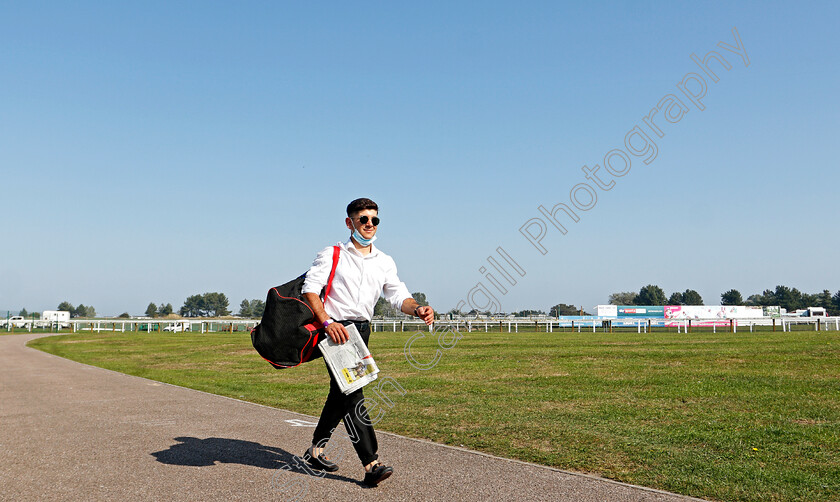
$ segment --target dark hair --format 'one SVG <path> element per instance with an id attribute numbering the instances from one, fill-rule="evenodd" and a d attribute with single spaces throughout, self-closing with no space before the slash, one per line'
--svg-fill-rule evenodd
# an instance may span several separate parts
<path id="1" fill-rule="evenodd" d="M 350 217 L 354 214 L 364 210 L 376 210 L 378 213 L 378 206 L 375 202 L 370 199 L 366 198 L 359 198 L 349 203 L 347 207 L 347 216 Z"/>

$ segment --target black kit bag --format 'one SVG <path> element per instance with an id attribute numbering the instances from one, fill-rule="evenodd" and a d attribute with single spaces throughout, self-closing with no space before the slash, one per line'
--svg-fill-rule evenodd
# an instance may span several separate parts
<path id="1" fill-rule="evenodd" d="M 265 308 L 261 321 L 251 332 L 252 343 L 257 352 L 276 369 L 280 369 L 298 366 L 305 362 L 321 357 L 320 350 L 316 350 L 318 342 L 326 336 L 322 324 L 315 319 L 314 313 L 307 303 L 300 297 L 306 273 L 299 277 L 285 284 L 272 288 L 268 291 Z M 329 295 L 339 256 L 340 250 L 339 246 L 334 246 L 332 267 L 324 293 L 323 300 Z"/>

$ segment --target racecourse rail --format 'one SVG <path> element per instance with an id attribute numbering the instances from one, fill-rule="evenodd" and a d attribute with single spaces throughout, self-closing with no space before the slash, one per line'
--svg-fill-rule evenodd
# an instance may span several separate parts
<path id="1" fill-rule="evenodd" d="M 840 331 L 840 317 L 799 317 L 723 319 L 610 318 L 592 316 L 572 319 L 556 318 L 468 318 L 435 320 L 434 328 L 417 319 L 399 318 L 372 319 L 371 324 L 372 331 L 414 331 L 451 330 L 465 332 L 488 331 L 515 333 L 524 330 L 550 333 L 555 331 L 606 332 L 634 330 L 641 333 L 663 328 L 674 329 L 678 332 L 689 333 L 694 329 L 701 328 L 725 332 L 752 331 L 758 326 L 771 327 L 773 331 L 788 332 L 795 328 L 799 330 L 808 329 L 815 331 Z M 206 319 L 80 319 L 58 322 L 45 322 L 33 321 L 22 327 L 6 322 L 2 326 L 7 332 L 31 332 L 34 328 L 53 332 L 69 328 L 71 332 L 201 332 L 248 332 L 260 321 L 255 319 Z"/>

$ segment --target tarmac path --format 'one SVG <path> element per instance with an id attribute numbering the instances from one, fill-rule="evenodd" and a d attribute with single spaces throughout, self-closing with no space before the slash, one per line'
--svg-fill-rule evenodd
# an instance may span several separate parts
<path id="1" fill-rule="evenodd" d="M 333 458 L 344 457 L 339 472 L 319 476 L 302 468 L 298 458 L 308 445 L 317 418 L 91 367 L 24 346 L 35 335 L 0 335 L 0 500 L 154 500 L 177 501 L 242 500 L 254 501 L 335 500 L 395 501 L 488 500 L 651 502 L 700 500 L 604 479 L 496 457 L 378 431 L 381 458 L 395 469 L 394 475 L 374 489 L 362 486 L 363 471 L 348 438 L 335 431 Z"/>

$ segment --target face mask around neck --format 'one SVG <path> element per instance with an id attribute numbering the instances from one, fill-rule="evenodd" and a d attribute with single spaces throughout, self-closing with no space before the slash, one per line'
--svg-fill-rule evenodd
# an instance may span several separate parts
<path id="1" fill-rule="evenodd" d="M 374 242 L 378 238 L 374 235 L 371 239 L 365 239 L 356 228 L 352 235 L 353 239 L 357 241 L 360 245 L 364 246 L 368 246 Z"/>

